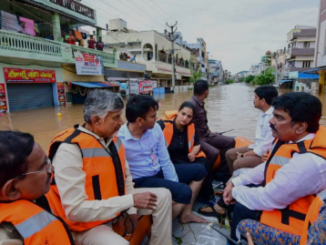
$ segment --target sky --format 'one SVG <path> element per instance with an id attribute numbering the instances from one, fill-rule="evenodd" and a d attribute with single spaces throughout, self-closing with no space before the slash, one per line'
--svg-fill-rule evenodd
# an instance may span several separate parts
<path id="1" fill-rule="evenodd" d="M 178 21 L 178 31 L 182 32 L 183 40 L 189 43 L 196 43 L 196 38 L 203 38 L 206 43 L 210 59 L 222 60 L 223 68 L 235 73 L 249 69 L 251 65 L 258 64 L 266 51 L 274 51 L 278 49 L 282 49 L 287 46 L 287 33 L 297 25 L 317 26 L 319 7 L 320 0 L 83 0 L 80 2 L 97 10 L 98 24 L 103 27 L 108 24 L 110 19 L 120 18 L 126 21 L 128 29 L 139 30 L 155 30 L 159 32 L 165 32 L 167 22 L 171 25 Z"/>

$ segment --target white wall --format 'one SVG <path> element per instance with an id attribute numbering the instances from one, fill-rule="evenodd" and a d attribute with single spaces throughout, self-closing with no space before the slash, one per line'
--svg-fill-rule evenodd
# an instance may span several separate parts
<path id="1" fill-rule="evenodd" d="M 326 20 L 321 23 L 319 31 L 320 34 L 319 39 L 319 43 L 318 52 L 316 53 L 317 63 L 317 67 L 324 66 L 326 66 L 326 59 L 325 50 L 326 26 Z"/>
<path id="2" fill-rule="evenodd" d="M 134 54 L 127 51 L 134 48 L 141 49 L 141 53 L 136 53 L 136 62 L 142 64 L 146 65 L 146 70 L 150 70 L 154 73 L 160 73 L 170 75 L 172 71 L 171 63 L 156 61 L 155 58 L 155 52 L 164 49 L 167 53 L 167 50 L 171 50 L 171 42 L 166 39 L 165 37 L 154 31 L 147 31 L 143 32 L 139 32 L 125 33 L 119 32 L 115 33 L 111 33 L 102 37 L 104 44 L 113 43 L 126 42 L 124 43 L 139 41 L 142 43 L 132 47 L 130 46 L 125 47 L 117 49 L 117 59 L 119 59 L 119 54 L 122 52 L 126 52 L 131 58 Z M 178 53 L 178 59 L 183 58 L 184 60 L 189 62 L 191 55 L 190 51 L 176 44 L 174 49 L 178 49 L 175 53 L 175 57 Z M 149 61 L 144 58 L 144 54 L 143 47 L 147 44 L 152 45 L 153 49 L 153 58 Z M 189 69 L 177 66 L 176 65 L 177 75 L 182 73 L 178 73 L 178 72 L 189 73 L 189 75 L 183 74 L 181 75 L 190 77 L 190 71 Z M 157 69 L 158 67 L 170 69 L 171 71 L 162 71 Z M 106 48 L 104 51 L 112 52 Z M 157 50 L 155 50 L 156 44 L 157 46 Z M 159 58 L 158 53 L 156 58 Z"/>

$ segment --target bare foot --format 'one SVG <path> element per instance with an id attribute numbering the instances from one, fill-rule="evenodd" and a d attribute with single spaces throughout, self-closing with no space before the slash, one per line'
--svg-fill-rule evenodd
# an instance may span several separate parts
<path id="1" fill-rule="evenodd" d="M 194 223 L 207 223 L 207 221 L 203 218 L 192 213 L 188 214 L 182 214 L 180 217 L 180 223 L 184 224 L 193 222 Z"/>

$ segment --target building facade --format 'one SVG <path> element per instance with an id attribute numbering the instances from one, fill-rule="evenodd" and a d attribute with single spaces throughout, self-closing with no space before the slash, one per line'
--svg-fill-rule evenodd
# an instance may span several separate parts
<path id="1" fill-rule="evenodd" d="M 316 36 L 317 30 L 315 27 L 307 26 L 300 26 L 298 24 L 295 28 L 290 31 L 287 35 L 288 47 L 286 57 L 286 70 L 289 72 L 300 72 L 308 70 L 315 67 L 314 62 L 314 57 L 316 40 Z"/>
<path id="2" fill-rule="evenodd" d="M 317 35 L 316 40 L 317 38 L 315 53 L 315 64 L 314 62 L 316 69 L 312 69 L 312 73 L 317 73 L 320 75 L 319 78 L 319 91 L 322 93 L 326 92 L 325 91 L 326 75 L 326 1 L 324 0 L 320 0 L 319 12 L 318 17 Z"/>
<path id="3" fill-rule="evenodd" d="M 211 81 L 215 83 L 224 81 L 223 80 L 223 69 L 222 62 L 217 60 L 210 59 L 209 62 L 209 66 Z"/>
<path id="4" fill-rule="evenodd" d="M 83 47 L 78 44 L 74 45 L 64 42 L 65 36 L 71 30 L 74 36 L 78 26 L 87 25 L 97 28 L 97 20 L 96 11 L 80 3 L 69 0 L 65 1 L 53 0 L 15 0 L 11 1 L 1 1 L 0 9 L 1 13 L 0 46 L 0 110 L 9 112 L 55 106 L 67 103 L 72 95 L 73 82 L 104 82 L 104 75 L 77 75 L 76 66 L 75 52 L 92 55 L 100 57 L 104 67 L 116 67 L 116 61 L 114 53 L 104 53 L 100 51 Z"/>
<path id="5" fill-rule="evenodd" d="M 157 87 L 164 87 L 168 88 L 172 86 L 172 60 L 171 43 L 164 35 L 152 30 L 153 31 L 136 31 L 128 30 L 126 27 L 110 31 L 103 37 L 103 41 L 105 44 L 105 51 L 110 53 L 114 50 L 116 50 L 117 59 L 122 60 L 139 63 L 140 64 L 146 65 L 146 74 L 153 80 L 157 81 Z M 192 54 L 189 50 L 175 43 L 175 76 L 176 85 L 181 85 L 188 84 L 191 75 L 190 66 Z"/>

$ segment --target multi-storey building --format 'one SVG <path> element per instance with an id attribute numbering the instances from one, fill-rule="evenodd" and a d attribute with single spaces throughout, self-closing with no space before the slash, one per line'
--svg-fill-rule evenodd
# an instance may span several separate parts
<path id="1" fill-rule="evenodd" d="M 61 1 L 57 0 L 1 0 L 0 8 L 1 12 L 0 47 L 0 111 L 15 111 L 55 106 L 71 101 L 77 96 L 84 97 L 88 88 L 101 87 L 112 87 L 105 82 L 103 75 L 79 75 L 76 71 L 76 61 L 75 52 L 92 55 L 98 57 L 95 62 L 103 61 L 103 67 L 116 67 L 117 63 L 114 54 L 87 48 L 80 46 L 88 37 L 79 32 L 75 32 L 79 26 L 93 26 L 99 34 L 102 30 L 97 25 L 97 16 L 95 10 L 81 3 L 70 0 Z M 80 42 L 75 45 L 64 42 L 70 31 Z"/>
<path id="2" fill-rule="evenodd" d="M 135 31 L 127 29 L 127 23 L 122 20 L 119 20 L 117 25 L 110 24 L 110 31 L 103 37 L 103 41 L 105 44 L 105 52 L 112 52 L 112 50 L 116 50 L 117 59 L 122 60 L 126 60 L 146 65 L 146 72 L 151 79 L 157 81 L 157 86 L 169 88 L 172 86 L 172 61 L 171 42 L 167 39 L 165 35 L 159 33 L 153 30 L 149 31 Z M 181 85 L 188 84 L 191 75 L 190 68 L 192 58 L 192 54 L 190 50 L 180 45 L 175 44 L 175 51 L 174 55 L 175 59 L 175 65 L 176 85 Z M 116 20 L 112 20 L 109 22 L 117 22 Z"/>
<path id="3" fill-rule="evenodd" d="M 210 77 L 211 77 L 213 82 L 215 83 L 218 82 L 222 82 L 223 80 L 223 68 L 222 63 L 221 61 L 210 59 L 212 60 L 209 60 L 210 73 Z"/>
<path id="4" fill-rule="evenodd" d="M 290 72 L 300 72 L 308 70 L 314 67 L 314 56 L 316 39 L 316 35 L 317 29 L 311 26 L 302 26 L 298 25 L 287 34 L 288 47 L 286 56 L 286 70 Z"/>

